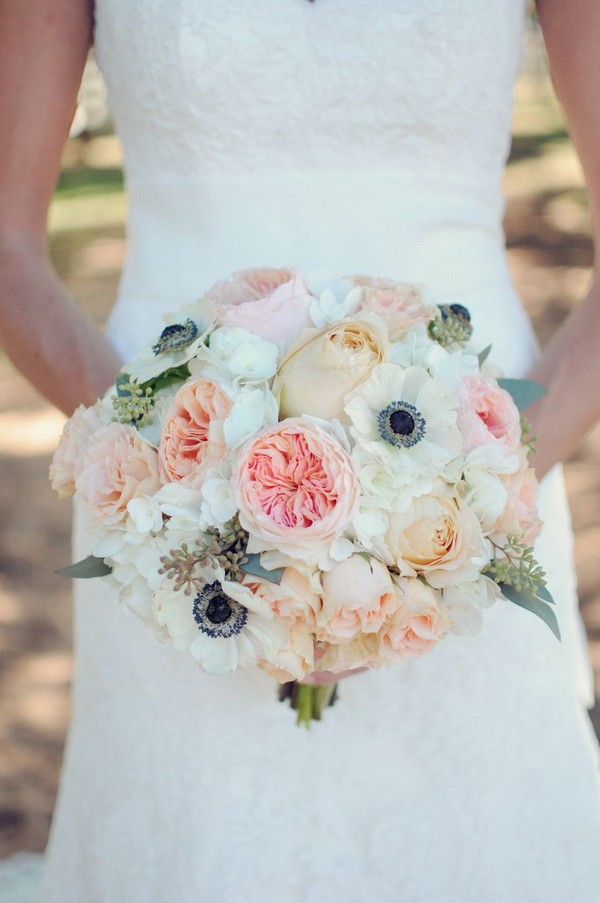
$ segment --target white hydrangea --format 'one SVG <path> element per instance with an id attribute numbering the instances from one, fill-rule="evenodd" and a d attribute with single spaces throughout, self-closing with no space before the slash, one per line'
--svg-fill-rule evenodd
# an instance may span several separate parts
<path id="1" fill-rule="evenodd" d="M 279 414 L 277 400 L 265 384 L 257 387 L 244 387 L 235 398 L 233 405 L 223 425 L 223 431 L 226 444 L 230 449 L 234 449 L 247 439 L 258 432 L 262 427 L 277 423 Z"/>
<path id="2" fill-rule="evenodd" d="M 307 275 L 305 282 L 311 293 L 315 296 L 311 302 L 309 312 L 312 320 L 316 327 L 323 327 L 356 312 L 360 306 L 363 294 L 362 287 L 354 286 L 350 280 L 337 277 L 326 269 L 318 269 Z"/>
<path id="3" fill-rule="evenodd" d="M 390 361 L 403 367 L 418 366 L 427 370 L 431 376 L 455 387 L 460 385 L 465 376 L 478 372 L 479 367 L 477 355 L 471 347 L 450 352 L 437 342 L 432 340 L 428 334 L 427 327 L 423 324 L 418 324 L 409 330 L 402 340 L 391 345 L 389 357 Z"/>
<path id="4" fill-rule="evenodd" d="M 192 375 L 211 378 L 220 383 L 224 389 L 227 384 L 236 385 L 242 382 L 255 382 L 270 379 L 276 372 L 279 354 L 277 345 L 263 339 L 242 327 L 220 327 L 211 334 L 209 347 L 200 350 L 196 360 L 190 363 L 190 371 Z"/>

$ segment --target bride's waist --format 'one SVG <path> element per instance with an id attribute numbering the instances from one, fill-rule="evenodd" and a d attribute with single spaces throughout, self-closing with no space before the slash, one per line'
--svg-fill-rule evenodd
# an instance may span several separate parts
<path id="1" fill-rule="evenodd" d="M 287 173 L 141 180 L 129 179 L 129 250 L 123 290 L 138 293 L 141 283 L 151 280 L 150 293 L 169 297 L 174 285 L 184 294 L 193 296 L 215 280 L 238 268 L 253 266 L 289 264 L 311 269 L 323 265 L 339 273 L 365 271 L 410 281 L 426 281 L 434 290 L 455 292 L 506 276 L 502 227 L 503 197 L 496 182 L 462 178 L 451 179 L 395 170 L 364 170 L 338 173 Z"/>

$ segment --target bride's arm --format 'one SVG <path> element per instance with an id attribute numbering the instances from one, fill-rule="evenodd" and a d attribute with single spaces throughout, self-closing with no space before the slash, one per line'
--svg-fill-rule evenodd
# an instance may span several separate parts
<path id="1" fill-rule="evenodd" d="M 48 207 L 59 168 L 61 152 L 75 108 L 77 91 L 91 38 L 92 24 L 92 3 L 87 0 L 0 0 L 0 343 L 17 368 L 50 400 L 68 414 L 81 402 L 89 404 L 111 383 L 118 365 L 117 358 L 93 323 L 77 308 L 57 278 L 49 262 L 46 245 L 46 220 Z"/>
<path id="2" fill-rule="evenodd" d="M 539 437 L 535 466 L 539 476 L 543 476 L 553 464 L 566 458 L 573 452 L 586 432 L 600 418 L 600 273 L 597 266 L 588 295 L 568 318 L 548 346 L 531 375 L 547 387 L 548 393 L 541 402 L 527 412 Z M 595 245 L 597 249 L 600 224 L 600 5 L 599 0 L 538 0 L 538 10 L 548 52 L 552 77 L 557 95 L 565 110 L 571 134 L 583 167 L 594 224 Z"/>

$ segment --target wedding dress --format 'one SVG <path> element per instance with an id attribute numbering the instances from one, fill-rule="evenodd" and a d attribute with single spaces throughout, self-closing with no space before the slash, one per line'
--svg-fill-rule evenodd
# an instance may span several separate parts
<path id="1" fill-rule="evenodd" d="M 600 805 L 597 746 L 585 709 L 591 681 L 576 604 L 571 532 L 560 473 L 555 470 L 543 484 L 541 507 L 546 523 L 538 548 L 558 607 L 562 644 L 535 616 L 504 601 L 487 612 L 482 633 L 474 639 L 450 637 L 422 659 L 344 680 L 338 703 L 309 731 L 296 728 L 292 711 L 277 702 L 274 682 L 260 671 L 215 678 L 202 674 L 187 655 L 160 644 L 143 624 L 123 613 L 97 580 L 76 585 L 76 675 L 73 719 L 40 900 L 50 903 L 388 903 L 596 903 L 600 898 Z M 504 251 L 500 181 L 509 141 L 513 83 L 519 65 L 524 12 L 521 0 L 96 0 L 96 42 L 125 154 L 129 212 L 129 255 L 107 333 L 124 359 L 162 330 L 161 312 L 176 308 L 234 270 L 261 265 L 326 266 L 339 274 L 363 272 L 428 284 L 439 301 L 458 301 L 470 309 L 477 334 L 509 375 L 524 374 L 537 352 L 532 332 L 507 272 Z M 75 539 L 78 558 L 90 552 L 82 530 Z"/>

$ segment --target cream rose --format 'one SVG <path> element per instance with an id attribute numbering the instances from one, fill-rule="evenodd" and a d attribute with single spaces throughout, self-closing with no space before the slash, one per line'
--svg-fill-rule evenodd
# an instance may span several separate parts
<path id="1" fill-rule="evenodd" d="M 164 482 L 181 481 L 194 486 L 200 485 L 210 468 L 216 465 L 226 454 L 226 446 L 223 429 L 223 424 L 231 409 L 232 402 L 216 383 L 207 379 L 192 379 L 185 382 L 175 395 L 164 422 L 158 448 L 161 470 Z"/>
<path id="2" fill-rule="evenodd" d="M 475 514 L 459 497 L 452 495 L 427 495 L 415 499 L 408 513 L 390 513 L 386 542 L 390 559 L 388 563 L 395 564 L 403 575 L 412 577 L 423 575 L 432 586 L 442 587 L 450 583 L 457 583 L 476 579 L 488 558 L 488 552 L 480 524 Z"/>
<path id="3" fill-rule="evenodd" d="M 140 436 L 134 428 L 118 423 L 111 423 L 96 432 L 93 443 L 85 454 L 76 483 L 76 492 L 93 518 L 105 525 L 116 524 L 128 515 L 127 505 L 136 496 L 151 495 L 161 487 L 157 451 Z"/>
<path id="4" fill-rule="evenodd" d="M 345 643 L 355 638 L 361 633 L 373 633 L 379 630 L 386 616 L 394 607 L 394 585 L 387 568 L 376 558 L 366 559 L 363 555 L 354 554 L 346 560 L 339 562 L 329 571 L 324 574 L 322 579 L 323 595 L 323 607 L 317 618 L 317 634 L 319 639 L 332 643 Z"/>
<path id="5" fill-rule="evenodd" d="M 359 494 L 357 478 L 349 455 L 335 436 L 330 431 L 302 418 L 294 418 L 279 424 L 248 443 L 241 449 L 233 478 L 233 485 L 242 525 L 250 534 L 248 548 L 250 552 L 278 549 L 302 560 L 319 554 L 350 522 L 355 512 Z"/>
<path id="6" fill-rule="evenodd" d="M 346 318 L 324 328 L 306 330 L 281 363 L 277 375 L 277 384 L 280 391 L 280 414 L 282 418 L 308 414 L 328 420 L 336 418 L 343 420 L 348 419 L 344 411 L 344 397 L 367 379 L 375 366 L 387 359 L 389 343 L 385 327 L 382 321 L 375 317 Z"/>

